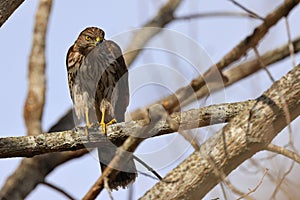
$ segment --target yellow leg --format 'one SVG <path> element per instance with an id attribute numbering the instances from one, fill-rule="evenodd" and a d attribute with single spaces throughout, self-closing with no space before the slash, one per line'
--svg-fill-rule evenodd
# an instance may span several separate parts
<path id="1" fill-rule="evenodd" d="M 102 109 L 101 111 L 102 113 L 100 125 L 101 125 L 103 133 L 106 134 L 107 132 L 106 126 L 109 125 L 110 125 L 116 122 L 115 118 L 114 120 L 113 118 L 110 122 L 106 123 L 105 124 L 104 118 L 105 120 L 105 109 Z"/>
<path id="2" fill-rule="evenodd" d="M 86 110 L 85 115 L 86 125 L 86 129 L 85 130 L 87 138 L 89 138 L 89 134 L 88 129 L 89 128 L 92 126 L 89 121 L 88 112 L 88 110 Z"/>

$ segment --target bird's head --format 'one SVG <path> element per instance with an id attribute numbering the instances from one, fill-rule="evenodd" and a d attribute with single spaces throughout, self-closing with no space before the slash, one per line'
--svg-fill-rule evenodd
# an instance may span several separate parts
<path id="1" fill-rule="evenodd" d="M 105 34 L 103 30 L 96 27 L 89 27 L 85 29 L 79 34 L 79 35 L 75 43 L 75 44 L 74 48 L 84 55 L 87 55 L 94 47 L 103 42 Z"/>

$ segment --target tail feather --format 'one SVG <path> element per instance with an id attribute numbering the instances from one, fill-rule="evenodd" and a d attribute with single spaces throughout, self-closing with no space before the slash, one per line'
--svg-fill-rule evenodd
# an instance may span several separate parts
<path id="1" fill-rule="evenodd" d="M 116 189 L 117 191 L 118 187 L 120 187 L 124 188 L 129 184 L 135 180 L 137 176 L 137 172 L 135 164 L 132 157 L 131 158 L 130 160 L 126 162 L 122 168 L 118 168 L 119 172 L 115 178 L 113 179 L 109 179 L 108 182 L 110 189 Z M 104 170 L 113 158 L 115 154 L 116 150 L 117 147 L 111 143 L 109 146 L 101 147 L 98 148 L 98 155 L 102 173 Z"/>

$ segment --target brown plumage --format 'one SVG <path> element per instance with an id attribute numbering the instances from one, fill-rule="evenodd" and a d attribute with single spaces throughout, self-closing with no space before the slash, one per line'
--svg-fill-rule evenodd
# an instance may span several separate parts
<path id="1" fill-rule="evenodd" d="M 102 126 L 103 131 L 106 132 L 106 125 L 113 123 L 116 121 L 120 122 L 124 121 L 124 115 L 129 102 L 128 79 L 127 68 L 120 48 L 115 42 L 104 39 L 104 31 L 95 27 L 89 27 L 82 31 L 75 42 L 68 50 L 66 62 L 68 74 L 68 79 L 70 94 L 74 104 L 75 112 L 78 122 L 85 121 L 87 126 L 98 123 Z M 135 180 L 136 176 L 136 168 L 132 158 L 121 170 L 114 180 L 109 179 L 109 185 L 111 189 L 116 189 L 120 186 L 124 187 Z M 101 146 L 97 149 L 102 171 L 107 166 L 114 156 L 116 147 L 113 143 Z"/>

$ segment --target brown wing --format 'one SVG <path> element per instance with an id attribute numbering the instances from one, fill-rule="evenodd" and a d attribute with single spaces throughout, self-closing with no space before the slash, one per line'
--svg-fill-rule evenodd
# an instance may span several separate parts
<path id="1" fill-rule="evenodd" d="M 73 51 L 73 46 L 75 45 L 72 45 L 68 50 L 66 58 L 66 66 L 68 74 L 68 83 L 69 87 L 70 95 L 73 101 L 73 88 L 75 79 L 79 68 L 82 63 L 83 59 L 84 56 L 78 52 Z"/>
<path id="2" fill-rule="evenodd" d="M 115 75 L 116 77 L 117 82 L 114 90 L 117 94 L 112 96 L 112 98 L 117 98 L 112 101 L 115 101 L 114 109 L 115 113 L 115 116 L 116 120 L 120 122 L 126 120 L 124 119 L 125 115 L 126 109 L 129 103 L 129 95 L 128 76 L 128 72 L 122 52 L 120 48 L 115 42 L 109 40 L 105 42 L 108 48 L 113 55 L 115 60 L 114 65 L 116 73 Z"/>
<path id="3" fill-rule="evenodd" d="M 95 98 L 95 109 L 97 114 L 98 120 L 101 120 L 101 113 L 100 109 L 101 103 L 105 100 L 107 108 L 110 107 L 113 109 L 106 109 L 108 112 L 106 113 L 105 120 L 107 122 L 114 118 L 119 122 L 124 121 L 124 115 L 129 102 L 128 79 L 127 68 L 120 48 L 117 44 L 112 41 L 108 40 L 104 40 L 101 44 L 97 45 L 87 56 L 84 61 L 90 63 L 90 65 L 95 67 L 94 71 L 98 74 L 99 78 L 96 91 Z"/>

